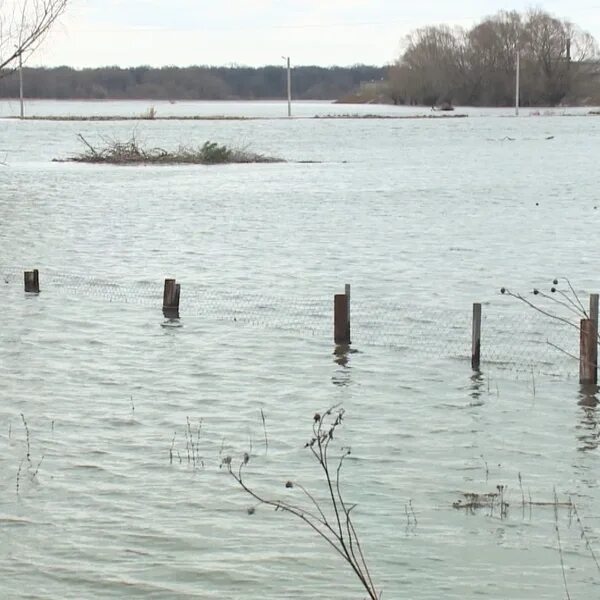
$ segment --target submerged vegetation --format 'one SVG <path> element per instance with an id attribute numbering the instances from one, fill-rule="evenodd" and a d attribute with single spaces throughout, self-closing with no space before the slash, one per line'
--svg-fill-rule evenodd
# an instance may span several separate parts
<path id="1" fill-rule="evenodd" d="M 192 146 L 180 145 L 172 151 L 158 147 L 145 147 L 133 136 L 127 141 L 106 140 L 104 146 L 98 147 L 93 145 L 79 133 L 78 137 L 85 147 L 84 151 L 64 159 L 55 159 L 55 162 L 70 162 L 123 165 L 140 164 L 160 164 L 164 165 L 185 164 L 199 164 L 208 165 L 238 163 L 267 163 L 286 162 L 281 159 L 253 152 L 243 148 L 235 148 L 208 141 L 200 146 Z"/>

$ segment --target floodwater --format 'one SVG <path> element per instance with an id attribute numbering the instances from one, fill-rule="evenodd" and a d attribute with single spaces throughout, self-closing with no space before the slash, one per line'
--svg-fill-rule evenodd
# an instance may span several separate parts
<path id="1" fill-rule="evenodd" d="M 600 142 L 600 118 L 550 115 L 505 118 L 507 111 L 477 111 L 457 120 L 322 120 L 63 122 L 0 120 L 0 232 L 0 520 L 0 597 L 8 599 L 127 598 L 357 599 L 365 597 L 346 564 L 306 526 L 289 515 L 256 504 L 219 465 L 227 455 L 237 466 L 248 451 L 246 482 L 266 496 L 308 506 L 299 487 L 285 488 L 288 479 L 301 483 L 326 507 L 324 482 L 306 447 L 314 413 L 341 403 L 347 416 L 331 447 L 334 462 L 342 446 L 353 448 L 340 479 L 376 585 L 387 599 L 552 599 L 566 597 L 565 580 L 571 598 L 593 598 L 600 593 L 599 432 L 596 392 L 577 384 L 577 363 L 546 342 L 575 353 L 578 333 L 499 293 L 500 286 L 523 293 L 569 278 L 580 297 L 600 289 L 596 235 L 600 218 L 597 165 Z M 213 141 L 246 147 L 291 161 L 281 164 L 123 168 L 51 162 L 81 150 L 77 133 L 95 144 L 133 134 L 150 145 L 164 147 Z M 353 353 L 335 355 L 331 332 L 332 296 L 347 284 L 352 283 Z M 187 105 L 187 114 L 285 115 L 285 103 Z M 473 374 L 469 365 L 471 303 L 484 303 L 482 374 Z M 175 276 L 182 286 L 181 322 L 166 322 L 160 311 L 162 279 Z M 506 515 L 497 505 L 469 511 L 452 506 L 468 493 L 494 493 L 505 485 Z M 100 103 L 40 103 L 27 107 L 38 114 L 96 114 Z M 394 111 L 393 107 L 337 107 L 305 103 L 296 107 L 303 115 Z M 42 294 L 28 297 L 22 291 L 22 270 L 39 267 Z M 141 103 L 101 103 L 104 114 L 139 114 Z M 572 318 L 568 308 L 542 298 L 538 302 Z M 0 115 L 15 114 L 16 103 L 0 103 Z"/>

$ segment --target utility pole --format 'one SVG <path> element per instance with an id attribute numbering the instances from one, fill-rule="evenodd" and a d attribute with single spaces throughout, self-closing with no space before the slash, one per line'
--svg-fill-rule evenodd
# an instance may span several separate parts
<path id="1" fill-rule="evenodd" d="M 516 60 L 516 79 L 515 102 L 515 112 L 516 116 L 519 116 L 520 100 L 520 52 L 518 49 Z"/>
<path id="2" fill-rule="evenodd" d="M 23 80 L 23 72 L 22 55 L 21 51 L 19 54 L 19 75 L 20 97 L 20 118 L 23 119 L 24 117 L 24 103 Z"/>
<path id="3" fill-rule="evenodd" d="M 292 98 L 291 75 L 291 61 L 289 56 L 287 57 L 281 57 L 286 60 L 287 68 L 287 90 L 288 112 L 288 117 L 292 116 L 291 104 Z"/>

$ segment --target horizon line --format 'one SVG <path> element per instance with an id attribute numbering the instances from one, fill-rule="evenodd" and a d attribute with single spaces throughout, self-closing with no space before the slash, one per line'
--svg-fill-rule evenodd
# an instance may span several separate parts
<path id="1" fill-rule="evenodd" d="M 143 68 L 154 69 L 189 69 L 194 68 L 217 69 L 254 69 L 275 68 L 285 70 L 287 66 L 271 63 L 272 64 L 253 65 L 238 63 L 216 64 L 188 64 L 184 66 L 177 64 L 163 64 L 159 66 L 150 64 L 139 63 L 141 64 L 130 65 L 106 64 L 98 66 L 72 66 L 67 64 L 47 65 L 42 64 L 38 65 L 23 64 L 23 69 L 58 69 L 65 68 L 77 71 L 101 69 L 112 69 L 117 68 L 122 70 Z M 380 69 L 389 67 L 393 64 L 389 63 L 378 64 L 357 62 L 349 64 L 330 64 L 326 65 L 320 64 L 292 64 L 292 69 L 305 68 L 333 69 L 338 68 L 338 69 L 371 68 Z"/>

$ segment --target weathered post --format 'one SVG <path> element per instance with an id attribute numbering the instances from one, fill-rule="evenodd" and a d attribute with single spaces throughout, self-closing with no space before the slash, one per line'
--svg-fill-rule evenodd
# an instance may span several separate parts
<path id="1" fill-rule="evenodd" d="M 597 384 L 597 374 L 595 352 L 597 345 L 597 340 L 596 327 L 592 319 L 582 319 L 580 323 L 580 384 Z"/>
<path id="2" fill-rule="evenodd" d="M 474 303 L 473 306 L 472 331 L 472 351 L 471 364 L 474 371 L 480 371 L 481 344 L 481 329 L 482 307 L 481 303 Z"/>
<path id="3" fill-rule="evenodd" d="M 39 281 L 39 271 L 36 269 L 32 271 L 24 271 L 24 292 L 28 293 L 40 294 Z"/>
<path id="4" fill-rule="evenodd" d="M 351 284 L 345 284 L 345 293 L 347 305 L 347 328 L 346 335 L 349 345 L 351 340 Z"/>
<path id="5" fill-rule="evenodd" d="M 181 291 L 181 286 L 178 282 L 175 287 L 175 301 L 174 303 L 178 311 L 179 308 Z"/>
<path id="6" fill-rule="evenodd" d="M 163 299 L 163 314 L 165 318 L 174 319 L 179 319 L 180 285 L 176 283 L 176 279 L 165 279 Z"/>
<path id="7" fill-rule="evenodd" d="M 596 384 L 598 379 L 597 375 L 598 369 L 597 367 L 598 363 L 598 328 L 599 308 L 600 294 L 590 294 L 590 312 L 589 314 L 590 318 L 593 322 L 594 328 L 593 337 L 594 341 L 592 345 L 592 363 L 594 370 L 594 380 Z"/>
<path id="8" fill-rule="evenodd" d="M 337 345 L 350 345 L 351 343 L 350 332 L 350 316 L 349 312 L 350 304 L 349 297 L 345 294 L 334 295 L 334 340 Z"/>

